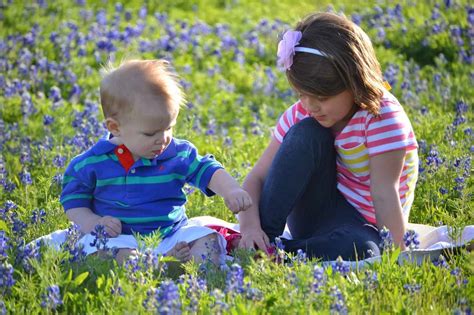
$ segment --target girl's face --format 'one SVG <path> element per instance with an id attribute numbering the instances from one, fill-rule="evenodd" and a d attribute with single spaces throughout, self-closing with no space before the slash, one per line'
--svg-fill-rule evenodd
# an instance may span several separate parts
<path id="1" fill-rule="evenodd" d="M 308 113 L 312 117 L 318 121 L 323 127 L 330 128 L 334 131 L 339 132 L 344 128 L 358 108 L 354 103 L 353 93 L 348 90 L 346 90 L 334 96 L 324 96 L 320 97 L 299 92 L 299 96 L 303 107 Z"/>

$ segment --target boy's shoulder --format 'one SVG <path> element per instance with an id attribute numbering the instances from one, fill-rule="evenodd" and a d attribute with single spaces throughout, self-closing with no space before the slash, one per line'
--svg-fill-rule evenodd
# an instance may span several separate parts
<path id="1" fill-rule="evenodd" d="M 196 146 L 190 141 L 185 139 L 177 138 L 173 138 L 174 143 L 177 150 L 177 152 L 184 151 L 186 151 L 196 149 Z"/>
<path id="2" fill-rule="evenodd" d="M 102 155 L 107 153 L 111 151 L 115 148 L 115 145 L 108 141 L 104 139 L 100 139 L 100 140 L 86 150 L 72 158 L 70 164 L 74 165 L 75 164 L 79 163 L 89 158 Z"/>

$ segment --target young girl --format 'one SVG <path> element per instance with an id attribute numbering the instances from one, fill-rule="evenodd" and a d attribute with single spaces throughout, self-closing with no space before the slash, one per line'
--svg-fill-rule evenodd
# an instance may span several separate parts
<path id="1" fill-rule="evenodd" d="M 306 17 L 292 30 L 286 32 L 278 46 L 278 64 L 284 68 L 289 82 L 299 96 L 299 100 L 285 111 L 276 125 L 270 143 L 242 185 L 250 194 L 254 202 L 252 207 L 239 215 L 242 237 L 239 247 L 266 249 L 273 240 L 282 234 L 286 223 L 292 238 L 282 239 L 285 249 L 290 252 L 302 248 L 310 257 L 356 259 L 367 258 L 379 254 L 379 229 L 385 226 L 391 231 L 395 244 L 403 248 L 403 237 L 413 199 L 418 167 L 417 144 L 410 121 L 396 98 L 387 91 L 370 39 L 359 27 L 344 17 L 329 13 L 317 13 Z"/>

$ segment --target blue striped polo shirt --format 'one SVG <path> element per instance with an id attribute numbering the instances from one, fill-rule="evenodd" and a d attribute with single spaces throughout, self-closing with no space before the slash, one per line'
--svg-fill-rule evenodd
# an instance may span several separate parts
<path id="1" fill-rule="evenodd" d="M 120 219 L 122 223 L 122 234 L 128 234 L 137 233 L 146 234 L 159 229 L 163 237 L 170 235 L 187 222 L 185 211 L 186 196 L 182 188 L 186 182 L 199 189 L 209 197 L 215 194 L 207 188 L 214 171 L 224 167 L 210 155 L 200 156 L 195 146 L 188 141 L 174 138 L 163 153 L 153 159 L 140 158 L 127 171 L 120 163 L 118 158 L 114 151 L 118 146 L 108 141 L 107 137 L 98 141 L 95 145 L 85 152 L 72 159 L 65 172 L 62 191 L 60 201 L 66 211 L 73 208 L 84 207 L 88 208 L 100 216 L 110 216 Z"/>

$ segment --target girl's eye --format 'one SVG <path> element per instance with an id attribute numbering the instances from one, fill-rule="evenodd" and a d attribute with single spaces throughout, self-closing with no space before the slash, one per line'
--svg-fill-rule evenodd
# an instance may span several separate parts
<path id="1" fill-rule="evenodd" d="M 156 134 L 152 133 L 151 134 L 149 133 L 143 133 L 145 136 L 150 137 L 154 136 Z"/>
<path id="2" fill-rule="evenodd" d="M 322 102 L 327 100 L 329 98 L 327 97 L 317 97 L 318 100 Z"/>

